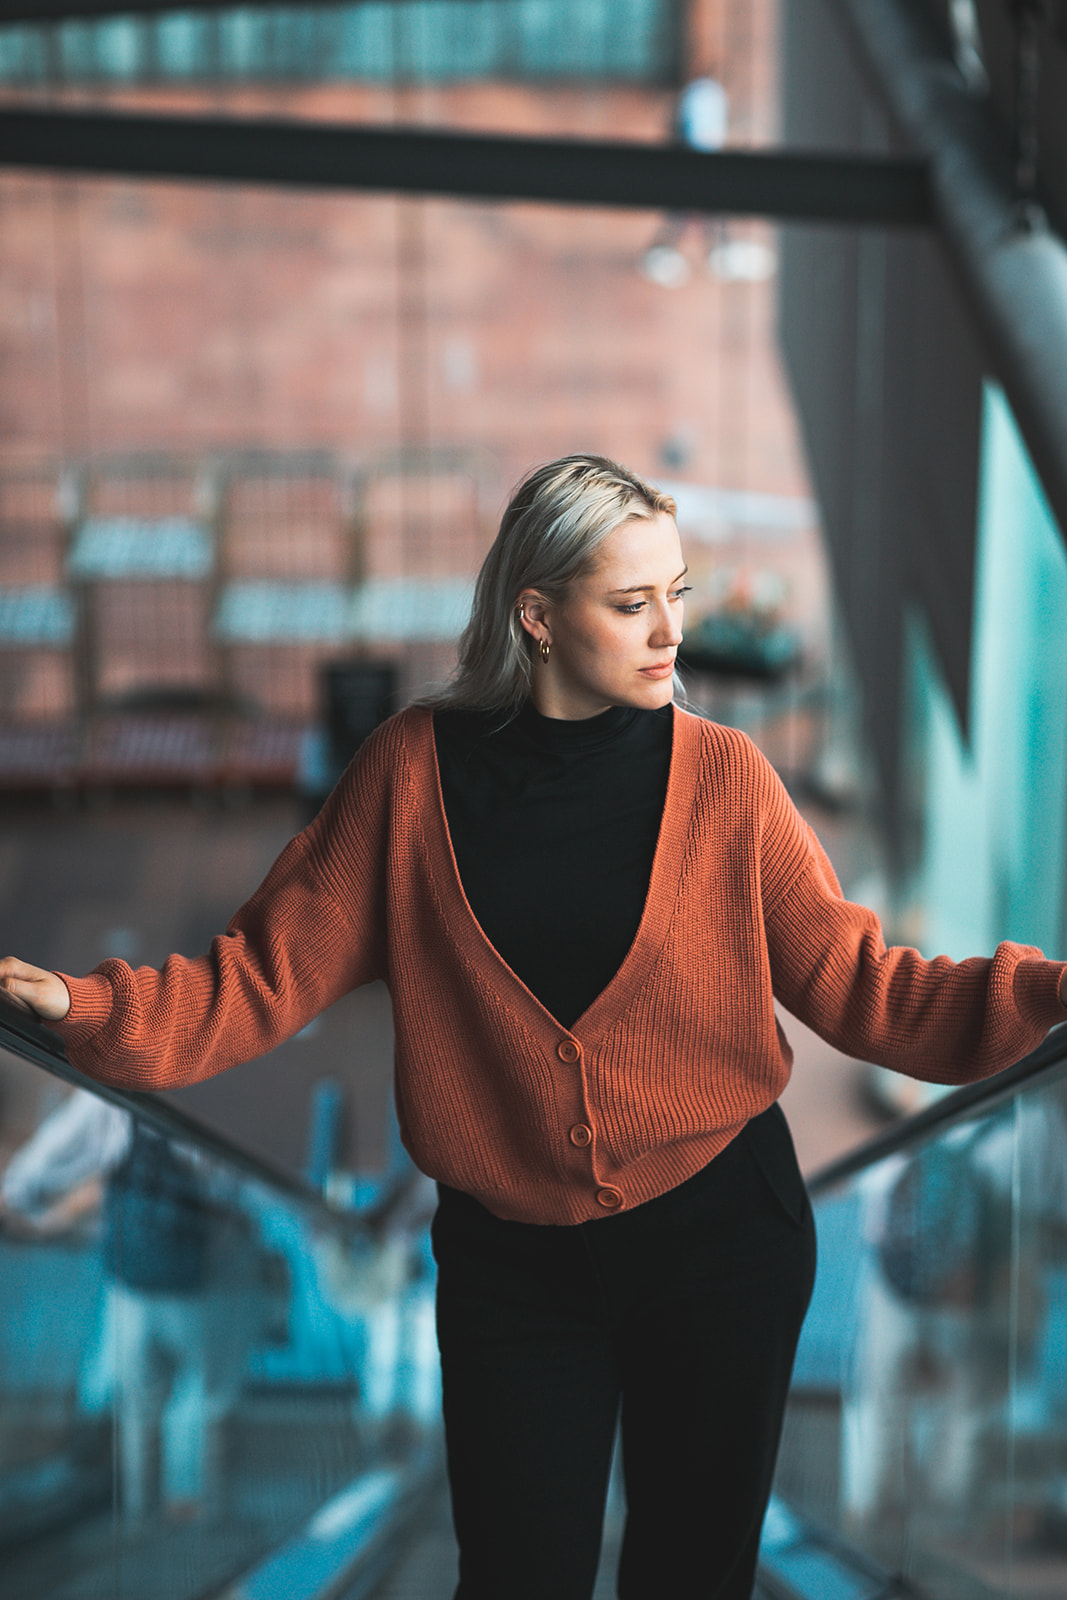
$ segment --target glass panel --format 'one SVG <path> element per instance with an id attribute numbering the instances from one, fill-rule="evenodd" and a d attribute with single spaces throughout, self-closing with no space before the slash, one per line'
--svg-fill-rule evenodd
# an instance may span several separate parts
<path id="1" fill-rule="evenodd" d="M 436 1433 L 439 1401 L 424 1190 L 416 1189 L 385 1233 L 302 1209 L 296 1201 L 84 1090 L 68 1089 L 7 1052 L 0 1053 L 3 1120 L 0 1126 L 0 1596 L 68 1600 L 88 1595 L 170 1600 L 212 1592 L 297 1535 L 314 1514 L 317 1560 L 354 1537 L 356 1509 L 380 1505 Z"/>
<path id="2" fill-rule="evenodd" d="M 1003 1184 L 1010 1158 L 1014 1201 L 1010 1255 L 1000 1229 L 992 1238 L 1001 1255 L 991 1269 L 1003 1280 L 999 1303 L 1005 1324 L 998 1331 L 1008 1359 L 1007 1423 L 1004 1456 L 1005 1492 L 990 1501 L 990 1532 L 1003 1534 L 1006 1592 L 1048 1600 L 1067 1589 L 1067 1189 L 1067 1087 L 1062 1081 L 1016 1101 L 1010 1150 L 1006 1138 L 1000 1151 L 993 1143 L 983 1155 L 984 1170 Z"/>
<path id="3" fill-rule="evenodd" d="M 822 1528 L 868 1562 L 943 1600 L 981 1600 L 1010 1594 L 1052 1600 L 1067 1589 L 1067 1464 L 1063 1447 L 1067 1392 L 1063 1355 L 1067 1326 L 1067 1084 L 1062 1076 L 1022 1093 L 1005 1108 L 953 1126 L 916 1148 L 891 1156 L 821 1199 L 816 1209 L 821 1254 L 818 1284 L 799 1352 L 776 1488 L 780 1508 Z"/>

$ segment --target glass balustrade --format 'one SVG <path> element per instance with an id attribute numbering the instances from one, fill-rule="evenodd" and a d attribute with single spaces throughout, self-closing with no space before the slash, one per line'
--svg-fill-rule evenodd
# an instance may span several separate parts
<path id="1" fill-rule="evenodd" d="M 426 1221 L 433 1201 L 416 1179 L 377 1217 L 335 1216 L 308 1196 L 171 1129 L 161 1117 L 64 1082 L 10 1050 L 0 1051 L 0 1597 L 60 1600 L 147 1600 L 244 1593 L 286 1596 L 317 1592 L 388 1511 L 399 1511 L 435 1470 L 439 1399 Z M 249 1571 L 259 1572 L 258 1587 L 244 1588 Z"/>
<path id="2" fill-rule="evenodd" d="M 820 1257 L 816 1291 L 799 1351 L 772 1509 L 764 1541 L 767 1564 L 804 1594 L 855 1596 L 924 1595 L 936 1600 L 1060 1600 L 1067 1591 L 1067 1064 L 1053 1062 L 985 1110 L 976 1105 L 815 1194 Z M 1067 1042 L 1053 1035 L 1045 1054 L 1062 1053 Z"/>

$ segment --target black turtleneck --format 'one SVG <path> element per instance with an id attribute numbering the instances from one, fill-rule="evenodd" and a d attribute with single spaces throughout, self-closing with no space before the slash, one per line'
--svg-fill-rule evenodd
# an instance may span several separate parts
<path id="1" fill-rule="evenodd" d="M 672 734 L 672 708 L 650 712 L 618 706 L 588 720 L 567 721 L 542 717 L 528 702 L 518 716 L 501 728 L 500 714 L 455 710 L 434 712 L 434 732 L 446 816 L 463 889 L 483 932 L 509 966 L 560 1024 L 569 1028 L 604 989 L 621 964 L 635 936 L 645 902 L 667 786 Z"/>

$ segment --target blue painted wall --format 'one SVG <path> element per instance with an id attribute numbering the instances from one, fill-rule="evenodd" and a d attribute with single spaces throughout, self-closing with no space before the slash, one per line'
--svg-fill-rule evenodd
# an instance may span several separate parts
<path id="1" fill-rule="evenodd" d="M 988 953 L 1005 937 L 1038 945 L 1052 956 L 1067 955 L 1067 552 L 1002 391 L 990 383 L 984 399 L 970 741 L 965 743 L 922 620 L 914 613 L 907 621 L 907 658 L 909 675 L 908 756 L 921 822 L 921 847 L 911 895 L 921 908 L 924 952 L 955 957 Z"/>

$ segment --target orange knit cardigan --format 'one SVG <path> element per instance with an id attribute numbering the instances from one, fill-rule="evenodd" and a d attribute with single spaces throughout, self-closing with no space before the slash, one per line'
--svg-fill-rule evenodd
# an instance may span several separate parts
<path id="1" fill-rule="evenodd" d="M 66 978 L 73 1004 L 60 1029 L 73 1065 L 106 1083 L 155 1090 L 196 1082 L 271 1049 L 349 989 L 381 977 L 391 992 L 396 1028 L 396 1096 L 403 1141 L 423 1171 L 475 1196 L 499 1217 L 555 1225 L 592 1219 L 651 1199 L 694 1174 L 783 1091 L 792 1054 L 775 1015 L 774 999 L 841 1050 L 927 1080 L 957 1083 L 995 1072 L 1028 1053 L 1067 1012 L 1057 996 L 1062 967 L 1027 946 L 1001 944 L 992 959 L 924 961 L 913 949 L 886 949 L 874 914 L 844 901 L 827 858 L 767 762 L 744 735 L 675 709 L 672 759 L 663 818 L 644 911 L 633 944 L 610 984 L 569 1030 L 551 1016 L 491 947 L 467 904 L 452 853 L 437 774 L 431 712 L 414 707 L 390 719 L 369 739 L 316 820 L 286 847 L 262 884 L 203 958 L 170 957 L 159 971 L 109 959 L 86 978 Z"/>

